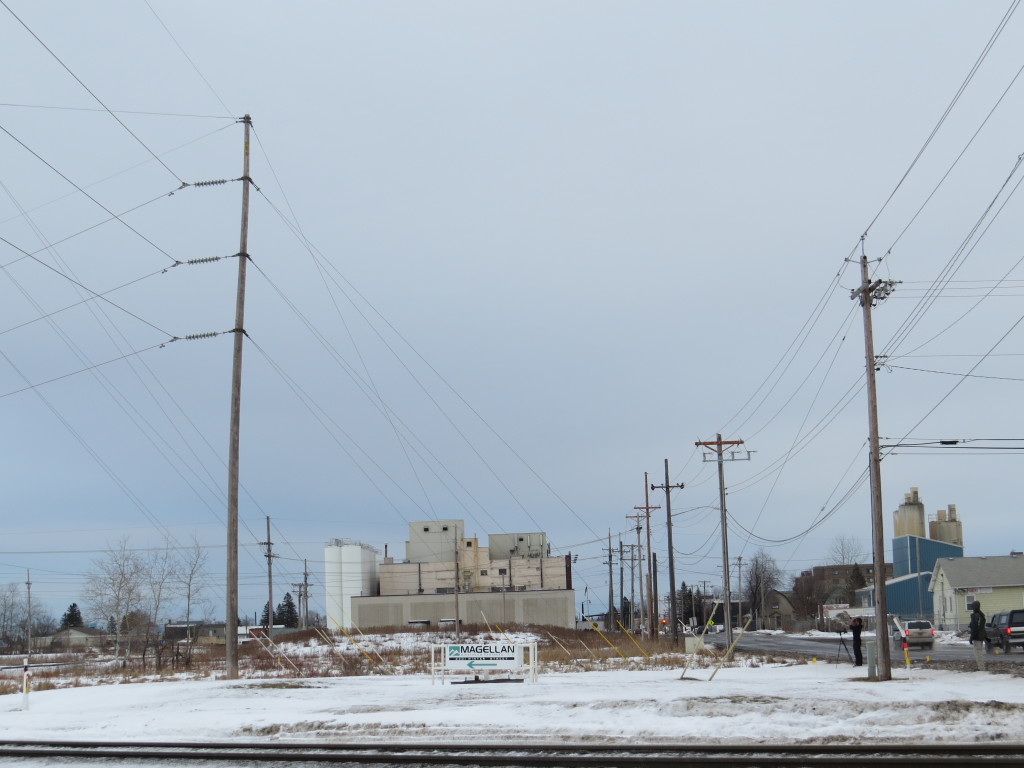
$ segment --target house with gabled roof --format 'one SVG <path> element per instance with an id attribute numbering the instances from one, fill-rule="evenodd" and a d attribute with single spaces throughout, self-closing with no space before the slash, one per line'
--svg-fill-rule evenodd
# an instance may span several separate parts
<path id="1" fill-rule="evenodd" d="M 939 629 L 960 630 L 969 624 L 972 603 L 980 602 L 984 613 L 989 616 L 998 611 L 1024 607 L 1024 553 L 1012 552 L 1006 556 L 939 558 L 935 564 L 929 589 L 932 594 L 933 617 Z"/>

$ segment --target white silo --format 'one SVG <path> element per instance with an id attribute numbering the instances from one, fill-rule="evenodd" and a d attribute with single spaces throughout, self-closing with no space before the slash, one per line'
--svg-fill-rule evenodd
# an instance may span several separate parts
<path id="1" fill-rule="evenodd" d="M 339 627 L 351 628 L 351 601 L 353 597 L 377 595 L 378 579 L 377 568 L 379 551 L 364 543 L 342 539 L 334 539 L 325 546 L 325 605 L 328 629 L 335 630 Z"/>

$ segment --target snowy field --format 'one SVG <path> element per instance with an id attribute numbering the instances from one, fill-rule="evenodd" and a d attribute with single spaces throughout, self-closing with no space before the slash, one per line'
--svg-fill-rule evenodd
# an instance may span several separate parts
<path id="1" fill-rule="evenodd" d="M 1024 742 L 1024 683 L 1018 678 L 990 673 L 895 668 L 892 682 L 868 682 L 861 669 L 820 661 L 816 663 L 758 664 L 723 668 L 711 681 L 711 668 L 696 669 L 680 680 L 681 669 L 540 674 L 537 683 L 458 685 L 433 680 L 429 674 L 312 679 L 216 680 L 133 683 L 32 692 L 26 712 L 21 694 L 0 695 L 0 727 L 5 738 L 84 740 L 327 740 L 341 742 L 421 742 L 440 741 L 564 743 L 763 742 L 806 742 L 993 741 Z"/>

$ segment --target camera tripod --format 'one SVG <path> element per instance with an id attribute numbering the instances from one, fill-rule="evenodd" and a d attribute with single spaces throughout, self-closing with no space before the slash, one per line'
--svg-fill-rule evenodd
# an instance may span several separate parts
<path id="1" fill-rule="evenodd" d="M 853 662 L 853 657 L 845 641 L 843 631 L 839 631 L 839 644 L 836 651 L 835 664 L 839 664 L 841 652 L 845 651 L 847 657 L 850 662 Z"/>

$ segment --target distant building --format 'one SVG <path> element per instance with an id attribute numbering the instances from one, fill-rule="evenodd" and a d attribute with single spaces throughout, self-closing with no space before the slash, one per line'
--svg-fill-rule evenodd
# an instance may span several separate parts
<path id="1" fill-rule="evenodd" d="M 60 629 L 49 636 L 32 637 L 32 650 L 48 650 L 52 651 L 81 648 L 99 648 L 113 643 L 114 637 L 103 630 L 83 626 Z"/>
<path id="2" fill-rule="evenodd" d="M 481 546 L 477 537 L 466 537 L 462 519 L 410 522 L 405 561 L 397 562 L 387 555 L 378 563 L 377 551 L 365 545 L 336 539 L 327 545 L 326 603 L 329 628 L 362 628 L 405 625 L 434 626 L 455 621 L 457 611 L 462 624 L 500 623 L 543 624 L 567 627 L 575 626 L 575 603 L 569 557 L 552 557 L 545 533 L 490 534 L 487 546 Z"/>
<path id="3" fill-rule="evenodd" d="M 835 564 L 816 566 L 802 572 L 794 581 L 794 587 L 788 597 L 797 618 L 803 619 L 814 618 L 823 618 L 823 605 L 854 605 L 864 590 L 872 590 L 875 581 L 873 563 L 858 563 L 856 564 Z M 893 576 L 893 563 L 885 563 L 884 580 Z"/>

